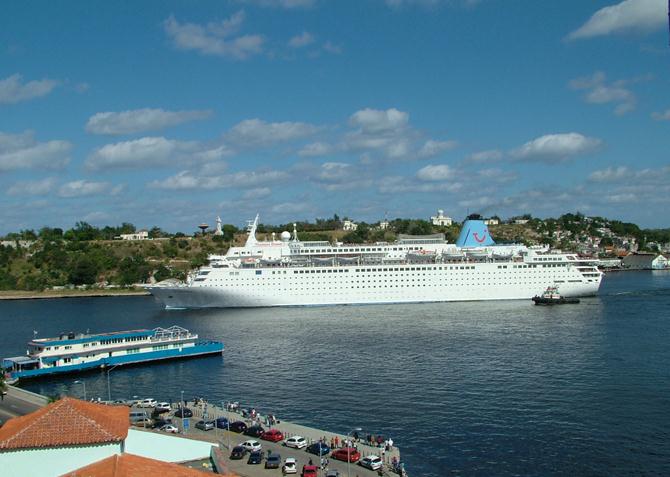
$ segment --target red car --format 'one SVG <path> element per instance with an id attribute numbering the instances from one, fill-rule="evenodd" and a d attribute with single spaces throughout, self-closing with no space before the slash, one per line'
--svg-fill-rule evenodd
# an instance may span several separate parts
<path id="1" fill-rule="evenodd" d="M 347 459 L 351 463 L 357 462 L 361 459 L 361 455 L 359 451 L 354 448 L 341 448 L 332 452 L 331 457 L 335 459 L 347 462 Z"/>
<path id="2" fill-rule="evenodd" d="M 318 477 L 318 467 L 314 465 L 304 465 L 302 469 L 301 477 Z"/>
<path id="3" fill-rule="evenodd" d="M 270 430 L 264 432 L 260 437 L 261 439 L 273 442 L 278 442 L 284 439 L 284 437 L 282 433 L 277 429 L 268 429 Z"/>

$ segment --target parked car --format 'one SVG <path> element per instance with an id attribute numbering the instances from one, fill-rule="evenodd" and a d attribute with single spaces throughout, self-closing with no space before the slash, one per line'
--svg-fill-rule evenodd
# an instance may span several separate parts
<path id="1" fill-rule="evenodd" d="M 277 442 L 282 441 L 284 437 L 282 433 L 277 429 L 269 429 L 269 430 L 263 433 L 260 437 L 261 439 L 273 442 Z"/>
<path id="2" fill-rule="evenodd" d="M 340 477 L 340 475 L 339 471 L 333 469 L 328 471 L 327 472 L 325 476 L 326 477 Z"/>
<path id="3" fill-rule="evenodd" d="M 188 408 L 178 408 L 174 413 L 174 417 L 184 418 L 184 417 L 188 418 L 193 416 L 193 411 Z"/>
<path id="4" fill-rule="evenodd" d="M 169 403 L 167 402 L 161 402 L 156 404 L 154 411 L 156 413 L 163 413 L 171 411 L 171 407 Z"/>
<path id="5" fill-rule="evenodd" d="M 301 477 L 318 477 L 318 467 L 315 465 L 304 465 L 302 469 Z"/>
<path id="6" fill-rule="evenodd" d="M 140 418 L 132 420 L 131 423 L 132 425 L 140 427 L 152 427 L 153 422 L 150 418 L 146 417 L 142 418 Z"/>
<path id="7" fill-rule="evenodd" d="M 195 425 L 196 428 L 206 431 L 213 430 L 215 427 L 215 422 L 211 420 L 206 421 L 204 420 L 199 420 Z"/>
<path id="8" fill-rule="evenodd" d="M 239 433 L 243 433 L 247 428 L 247 424 L 241 421 L 236 421 L 232 423 L 231 422 L 229 429 L 234 432 Z"/>
<path id="9" fill-rule="evenodd" d="M 243 447 L 248 451 L 252 452 L 255 451 L 259 451 L 263 448 L 262 447 L 261 443 L 255 440 L 247 440 L 240 444 Z"/>
<path id="10" fill-rule="evenodd" d="M 269 455 L 268 456 L 265 462 L 265 468 L 268 469 L 276 469 L 280 467 L 281 465 L 281 456 L 278 454 L 274 453 Z"/>
<path id="11" fill-rule="evenodd" d="M 259 438 L 265 431 L 261 426 L 255 425 L 257 426 L 252 426 L 247 428 L 243 433 L 248 436 Z"/>
<path id="12" fill-rule="evenodd" d="M 383 464 L 382 460 L 379 456 L 373 455 L 368 455 L 359 461 L 359 465 L 367 468 L 371 470 L 377 470 L 381 468 Z"/>
<path id="13" fill-rule="evenodd" d="M 317 442 L 308 446 L 306 450 L 310 453 L 320 456 L 328 455 L 331 451 L 330 447 L 326 444 L 322 442 Z"/>
<path id="14" fill-rule="evenodd" d="M 157 405 L 157 401 L 155 399 L 151 398 L 147 398 L 140 401 L 137 405 L 139 407 L 145 408 L 154 407 Z"/>
<path id="15" fill-rule="evenodd" d="M 285 440 L 284 444 L 285 446 L 294 448 L 301 449 L 307 446 L 307 442 L 305 438 L 301 436 L 293 436 Z"/>
<path id="16" fill-rule="evenodd" d="M 148 418 L 147 412 L 145 411 L 130 411 L 129 416 L 130 421 L 133 422 L 139 420 L 143 420 Z"/>
<path id="17" fill-rule="evenodd" d="M 344 447 L 346 448 L 340 448 L 332 452 L 331 457 L 341 461 L 354 463 L 359 461 L 361 457 L 360 452 L 354 448 L 348 447 L 350 448 Z"/>
<path id="18" fill-rule="evenodd" d="M 228 428 L 228 424 L 229 422 L 227 418 L 223 417 L 220 417 L 215 420 L 215 424 L 217 428 L 223 429 L 227 429 Z"/>
<path id="19" fill-rule="evenodd" d="M 262 463 L 263 458 L 263 454 L 260 450 L 258 451 L 254 451 L 250 452 L 247 464 L 258 464 Z"/>
<path id="20" fill-rule="evenodd" d="M 233 460 L 238 460 L 243 458 L 246 453 L 247 452 L 245 448 L 240 445 L 238 445 L 233 448 L 231 452 L 230 459 Z"/>
<path id="21" fill-rule="evenodd" d="M 170 419 L 155 418 L 154 420 L 153 418 L 153 428 L 158 428 L 162 427 L 166 425 L 172 424 L 172 420 Z"/>
<path id="22" fill-rule="evenodd" d="M 297 472 L 297 468 L 296 459 L 291 457 L 289 457 L 285 459 L 284 464 L 282 467 L 282 471 L 284 475 L 291 474 L 296 474 Z"/>
<path id="23" fill-rule="evenodd" d="M 170 424 L 166 424 L 159 428 L 160 431 L 168 433 L 172 433 L 175 434 L 179 432 L 178 428 Z"/>

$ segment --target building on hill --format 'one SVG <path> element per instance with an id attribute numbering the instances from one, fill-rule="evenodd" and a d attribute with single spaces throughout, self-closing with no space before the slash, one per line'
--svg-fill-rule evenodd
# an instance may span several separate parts
<path id="1" fill-rule="evenodd" d="M 499 223 L 499 219 L 495 218 L 489 218 L 484 220 L 485 225 L 491 226 L 492 225 L 498 225 Z"/>
<path id="2" fill-rule="evenodd" d="M 623 268 L 641 270 L 658 270 L 667 269 L 670 267 L 668 259 L 663 255 L 651 253 L 641 253 L 632 253 L 623 258 Z"/>
<path id="3" fill-rule="evenodd" d="M 224 234 L 222 228 L 222 221 L 220 217 L 218 216 L 217 215 L 216 222 L 216 228 L 214 234 L 216 236 L 223 236 Z"/>
<path id="4" fill-rule="evenodd" d="M 432 225 L 437 226 L 450 226 L 454 223 L 453 222 L 452 218 L 449 217 L 444 215 L 444 211 L 440 209 L 439 209 L 436 216 L 431 216 L 431 221 Z"/>
<path id="5" fill-rule="evenodd" d="M 380 221 L 379 225 L 379 229 L 383 230 L 387 230 L 390 226 L 390 224 L 386 218 L 384 220 Z"/>
<path id="6" fill-rule="evenodd" d="M 358 224 L 348 219 L 343 221 L 343 230 L 348 231 L 356 231 L 358 227 Z"/>
<path id="7" fill-rule="evenodd" d="M 134 241 L 141 240 L 147 240 L 149 239 L 149 235 L 147 230 L 141 230 L 134 233 L 128 234 L 121 234 L 118 238 L 122 240 Z"/>

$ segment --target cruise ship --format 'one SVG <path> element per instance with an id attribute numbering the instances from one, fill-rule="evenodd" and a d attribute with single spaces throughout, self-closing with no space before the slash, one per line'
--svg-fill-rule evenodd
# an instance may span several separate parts
<path id="1" fill-rule="evenodd" d="M 159 360 L 218 354 L 223 353 L 223 343 L 215 341 L 199 341 L 198 335 L 178 326 L 173 326 L 167 329 L 161 328 L 94 334 L 85 334 L 65 333 L 53 338 L 34 339 L 28 343 L 28 349 L 25 356 L 4 358 L 2 363 L 8 380 L 37 377 L 96 368 L 148 362 Z"/>
<path id="2" fill-rule="evenodd" d="M 601 286 L 602 274 L 593 263 L 584 260 L 574 254 L 553 252 L 544 248 L 496 244 L 482 218 L 473 214 L 464 223 L 456 244 L 447 243 L 443 234 L 424 236 L 400 235 L 395 243 L 351 244 L 299 240 L 295 224 L 292 234 L 286 231 L 268 241 L 257 241 L 256 234 L 259 217 L 249 223 L 246 244 L 241 247 L 231 247 L 225 255 L 209 255 L 209 264 L 193 272 L 185 283 L 166 281 L 146 288 L 170 309 L 221 307 L 254 307 L 397 303 L 530 299 L 551 286 L 558 288 L 564 297 L 579 297 L 595 295 Z"/>

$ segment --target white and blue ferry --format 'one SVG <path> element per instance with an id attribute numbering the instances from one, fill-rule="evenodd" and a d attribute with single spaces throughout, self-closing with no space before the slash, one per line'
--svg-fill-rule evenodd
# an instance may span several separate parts
<path id="1" fill-rule="evenodd" d="M 95 334 L 86 334 L 64 333 L 55 338 L 32 339 L 29 343 L 26 356 L 3 358 L 3 367 L 9 379 L 29 378 L 113 366 L 148 362 L 165 359 L 181 358 L 217 354 L 221 354 L 224 348 L 223 343 L 216 341 L 200 341 L 198 335 L 178 326 L 167 328 L 158 328 Z"/>

